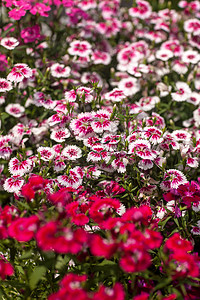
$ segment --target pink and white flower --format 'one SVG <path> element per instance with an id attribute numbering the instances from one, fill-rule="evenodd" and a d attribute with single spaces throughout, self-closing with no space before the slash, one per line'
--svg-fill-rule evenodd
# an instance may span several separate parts
<path id="1" fill-rule="evenodd" d="M 21 63 L 22 64 L 18 63 L 20 64 L 15 64 L 13 68 L 9 74 L 8 73 L 7 80 L 8 80 L 12 82 L 16 82 L 16 83 L 20 82 L 25 78 L 30 78 L 32 76 L 32 72 L 31 68 L 29 68 L 27 64 Z"/>
<path id="2" fill-rule="evenodd" d="M 98 81 L 98 86 L 102 86 L 103 85 L 103 81 L 100 75 L 96 72 L 83 72 L 82 76 L 81 77 L 81 82 L 84 84 L 91 83 L 92 81 L 92 83 L 96 82 L 97 83 Z"/>
<path id="3" fill-rule="evenodd" d="M 173 54 L 175 56 L 180 56 L 182 53 L 183 52 L 183 48 L 180 44 L 179 40 L 171 40 L 167 41 L 163 43 L 162 42 L 161 49 L 170 50 Z"/>
<path id="4" fill-rule="evenodd" d="M 187 100 L 187 102 L 192 103 L 194 105 L 199 105 L 200 103 L 200 93 L 194 92 L 193 91 L 190 95 L 190 96 Z"/>
<path id="5" fill-rule="evenodd" d="M 53 166 L 54 171 L 58 172 L 62 171 L 66 168 L 66 164 L 64 162 L 64 157 L 63 157 L 61 155 L 57 156 L 54 160 L 54 168 Z"/>
<path id="6" fill-rule="evenodd" d="M 42 146 L 38 148 L 37 151 L 40 155 L 40 158 L 45 161 L 49 161 L 53 159 L 56 154 L 53 148 L 47 147 L 42 147 Z"/>
<path id="7" fill-rule="evenodd" d="M 78 88 L 78 89 L 65 92 L 65 99 L 69 101 L 70 102 L 75 102 L 78 98 L 80 101 L 84 98 L 85 103 L 91 103 L 93 99 L 92 90 L 91 88 L 87 88 L 87 87 L 82 86 Z"/>
<path id="8" fill-rule="evenodd" d="M 12 89 L 12 85 L 11 82 L 3 78 L 0 78 L 0 92 L 4 92 L 9 91 Z"/>
<path id="9" fill-rule="evenodd" d="M 143 74 L 148 74 L 150 72 L 150 68 L 147 65 L 143 64 L 134 63 L 130 63 L 130 64 L 127 69 L 127 72 L 132 75 L 136 77 L 142 77 Z"/>
<path id="10" fill-rule="evenodd" d="M 143 159 L 147 159 L 154 160 L 156 158 L 157 154 L 154 150 L 151 150 L 151 146 L 149 142 L 149 141 L 143 139 L 139 139 L 129 144 L 129 154 L 135 154 L 141 158 Z"/>
<path id="11" fill-rule="evenodd" d="M 19 104 L 18 103 L 14 103 L 12 104 L 8 104 L 5 109 L 6 112 L 11 115 L 17 118 L 21 117 L 24 113 L 25 112 L 25 108 Z"/>
<path id="12" fill-rule="evenodd" d="M 148 111 L 152 110 L 155 106 L 156 104 L 160 102 L 160 98 L 156 96 L 147 96 L 149 97 L 145 97 L 139 98 L 141 99 L 137 102 L 135 103 L 144 111 Z"/>
<path id="13" fill-rule="evenodd" d="M 153 167 L 153 163 L 152 160 L 147 159 L 143 159 L 139 161 L 138 166 L 140 169 L 145 170 L 151 169 Z"/>
<path id="14" fill-rule="evenodd" d="M 68 50 L 68 53 L 71 55 L 77 55 L 83 57 L 88 56 L 92 52 L 91 48 L 91 44 L 89 42 L 85 41 L 82 41 L 76 40 L 72 42 L 71 41 L 70 46 Z"/>
<path id="15" fill-rule="evenodd" d="M 186 165 L 192 168 L 198 168 L 199 165 L 198 158 L 194 157 L 196 158 L 188 157 L 186 163 Z"/>
<path id="16" fill-rule="evenodd" d="M 57 78 L 61 78 L 61 77 L 65 78 L 69 77 L 71 69 L 69 68 L 71 67 L 66 66 L 63 64 L 56 63 L 54 64 L 50 67 L 50 71 L 52 76 Z"/>
<path id="17" fill-rule="evenodd" d="M 108 38 L 109 38 L 115 35 L 119 32 L 121 27 L 121 23 L 119 19 L 113 17 L 109 19 L 108 19 L 103 22 L 100 22 L 96 24 L 96 30 L 102 35 Z"/>
<path id="18" fill-rule="evenodd" d="M 12 37 L 6 37 L 1 40 L 0 45 L 9 50 L 12 50 L 19 45 L 19 42 L 16 38 Z"/>
<path id="19" fill-rule="evenodd" d="M 163 140 L 162 135 L 162 131 L 154 126 L 150 126 L 152 127 L 144 127 L 143 131 L 142 132 L 142 138 L 144 138 L 148 139 L 151 143 L 155 145 L 161 143 Z"/>
<path id="20" fill-rule="evenodd" d="M 187 33 L 191 33 L 196 36 L 198 36 L 200 33 L 200 20 L 193 18 L 195 19 L 189 19 L 184 22 L 184 29 Z"/>
<path id="21" fill-rule="evenodd" d="M 78 147 L 75 145 L 69 145 L 64 148 L 62 152 L 62 156 L 68 159 L 73 161 L 78 159 L 82 157 L 82 150 Z"/>
<path id="22" fill-rule="evenodd" d="M 20 179 L 22 178 L 18 175 L 19 176 L 14 176 L 10 178 L 8 178 L 6 179 L 4 184 L 3 186 L 5 191 L 12 193 L 16 193 L 20 191 L 25 181 L 23 180 L 25 179 Z"/>
<path id="23" fill-rule="evenodd" d="M 92 59 L 94 64 L 96 65 L 97 64 L 101 64 L 106 65 L 110 64 L 111 60 L 111 58 L 110 54 L 109 54 L 106 52 L 101 51 L 97 50 L 93 52 L 91 58 Z"/>
<path id="24" fill-rule="evenodd" d="M 127 96 L 131 96 L 137 93 L 140 89 L 140 85 L 138 81 L 138 80 L 133 77 L 128 77 L 123 79 L 119 82 L 118 87 L 120 90 L 123 90 L 125 95 Z"/>
<path id="25" fill-rule="evenodd" d="M 159 59 L 163 61 L 168 61 L 171 57 L 172 59 L 173 55 L 172 51 L 171 51 L 167 49 L 161 49 L 157 51 L 156 50 L 156 55 L 155 55 L 157 59 Z"/>
<path id="26" fill-rule="evenodd" d="M 101 132 L 106 131 L 115 132 L 117 129 L 117 123 L 113 121 L 110 121 L 110 119 L 111 113 L 105 110 L 100 110 L 93 114 L 93 118 L 94 118 L 92 122 L 91 121 L 91 126 L 94 131 L 94 132 L 99 133 L 103 133 Z"/>
<path id="27" fill-rule="evenodd" d="M 136 7 L 130 8 L 129 11 L 130 16 L 134 18 L 146 19 L 150 17 L 152 12 L 152 9 L 149 3 L 149 2 L 142 0 L 136 0 Z"/>
<path id="28" fill-rule="evenodd" d="M 130 62 L 131 64 L 138 63 L 142 58 L 143 60 L 144 54 L 140 52 L 135 49 L 132 48 L 134 47 L 128 46 L 130 47 L 126 47 L 118 52 L 117 57 L 117 59 L 119 63 L 117 67 L 118 70 L 122 71 L 126 71 L 128 69 Z"/>
<path id="29" fill-rule="evenodd" d="M 74 189 L 78 189 L 78 188 L 82 183 L 82 179 L 80 175 L 75 168 L 74 168 L 69 171 L 69 175 L 61 175 L 57 177 L 57 180 L 62 186 L 74 188 Z"/>
<path id="30" fill-rule="evenodd" d="M 182 62 L 183 61 L 177 60 L 176 60 L 173 62 L 172 69 L 173 70 L 177 73 L 179 74 L 183 74 L 187 73 L 188 69 L 188 68 L 187 64 Z"/>
<path id="31" fill-rule="evenodd" d="M 120 102 L 126 98 L 125 94 L 124 94 L 123 90 L 120 90 L 116 88 L 114 89 L 110 92 L 106 93 L 104 96 L 105 99 L 108 100 L 115 102 Z"/>
<path id="32" fill-rule="evenodd" d="M 80 113 L 75 120 L 74 118 L 70 123 L 70 127 L 73 131 L 75 135 L 78 139 L 84 139 L 94 135 L 94 132 L 91 126 L 91 122 L 93 121 L 93 116 L 91 113 L 87 112 L 88 113 Z"/>
<path id="33" fill-rule="evenodd" d="M 70 133 L 68 129 L 66 128 L 59 128 L 61 129 L 52 130 L 50 137 L 53 140 L 57 142 L 64 142 L 66 138 L 67 139 L 69 136 L 70 138 Z"/>
<path id="34" fill-rule="evenodd" d="M 89 161 L 96 162 L 104 161 L 104 162 L 108 163 L 111 157 L 109 153 L 108 153 L 103 146 L 95 146 L 97 147 L 93 147 L 93 151 L 89 152 L 88 157 L 87 155 L 87 159 L 88 163 Z"/>
<path id="35" fill-rule="evenodd" d="M 55 107 L 56 103 L 56 101 L 52 100 L 50 96 L 48 95 L 43 94 L 45 93 L 39 92 L 35 92 L 34 95 L 34 104 L 39 107 L 43 106 L 44 108 L 49 109 L 53 109 Z"/>
<path id="36" fill-rule="evenodd" d="M 177 82 L 175 86 L 177 91 L 173 93 L 171 93 L 172 98 L 174 101 L 181 102 L 186 101 L 190 96 L 192 92 L 190 88 L 187 83 L 183 82 L 179 82 L 181 81 Z"/>
<path id="37" fill-rule="evenodd" d="M 189 141 L 190 143 L 191 136 L 192 135 L 188 132 L 184 130 L 180 129 L 181 130 L 176 130 L 171 133 L 173 134 L 171 134 L 175 141 L 180 142 L 180 141 L 188 143 Z"/>
<path id="38" fill-rule="evenodd" d="M 127 159 L 124 157 L 121 157 L 114 159 L 111 164 L 112 167 L 119 173 L 125 173 L 126 171 L 126 167 L 128 163 L 128 159 Z M 117 156 L 118 156 L 116 152 L 115 154 Z"/>
<path id="39" fill-rule="evenodd" d="M 176 189 L 182 184 L 184 184 L 188 182 L 185 176 L 181 171 L 174 169 L 170 169 L 166 171 L 163 178 L 163 182 L 160 185 L 161 189 L 167 191 L 171 189 Z"/>
<path id="40" fill-rule="evenodd" d="M 31 169 L 33 164 L 31 160 L 29 159 L 23 160 L 25 161 L 20 161 L 15 157 L 9 161 L 9 163 L 8 168 L 12 176 L 14 176 L 18 175 L 22 176 L 27 173 L 30 172 Z"/>
<path id="41" fill-rule="evenodd" d="M 197 63 L 199 62 L 200 58 L 200 56 L 197 51 L 191 50 L 186 50 L 188 51 L 184 51 L 182 54 L 181 58 L 184 63 L 198 64 Z"/>

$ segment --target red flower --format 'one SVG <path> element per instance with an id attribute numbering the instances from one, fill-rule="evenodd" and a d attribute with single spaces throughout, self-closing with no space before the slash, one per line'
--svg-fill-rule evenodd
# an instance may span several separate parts
<path id="1" fill-rule="evenodd" d="M 37 242 L 39 247 L 43 250 L 46 251 L 53 250 L 57 240 L 56 236 L 58 224 L 55 222 L 52 221 L 46 224 L 38 230 L 36 237 Z"/>
<path id="2" fill-rule="evenodd" d="M 12 265 L 8 262 L 6 260 L 4 257 L 1 257 L 0 260 L 0 277 L 3 281 L 6 277 L 7 276 L 12 276 L 14 274 L 14 270 Z"/>
<path id="3" fill-rule="evenodd" d="M 77 202 L 73 202 L 67 205 L 66 205 L 65 209 L 66 209 L 67 216 L 71 218 L 71 221 L 75 223 L 76 225 L 81 226 L 82 226 L 88 223 L 89 222 L 89 218 L 83 213 L 81 211 L 81 205 L 76 201 Z"/>
<path id="4" fill-rule="evenodd" d="M 122 269 L 126 272 L 138 272 L 146 270 L 151 264 L 151 258 L 149 254 L 146 251 L 138 249 L 132 252 L 128 253 L 126 253 L 120 260 L 120 265 Z"/>
<path id="5" fill-rule="evenodd" d="M 144 241 L 149 249 L 159 248 L 161 244 L 163 239 L 160 233 L 152 230 L 146 229 L 144 233 L 145 239 L 145 241 Z"/>
<path id="6" fill-rule="evenodd" d="M 39 218 L 37 216 L 33 215 L 33 216 L 26 218 L 20 218 L 12 222 L 8 229 L 8 232 L 9 236 L 19 241 L 20 242 L 26 242 L 31 240 L 34 236 L 39 222 Z"/>
<path id="7" fill-rule="evenodd" d="M 187 252 L 192 250 L 193 248 L 193 247 L 190 241 L 188 241 L 182 238 L 179 233 L 174 233 L 166 242 L 164 248 L 166 250 L 170 250 L 174 252 L 175 254 L 177 250 L 178 250 L 182 252 Z"/>
<path id="8" fill-rule="evenodd" d="M 87 295 L 86 291 L 84 291 L 82 287 L 82 283 L 85 283 L 87 276 L 85 275 L 78 275 L 70 273 L 71 274 L 67 274 L 63 279 L 60 284 L 61 288 L 58 292 L 53 294 L 49 296 L 48 300 L 67 300 L 65 299 L 72 300 L 89 300 L 89 298 Z"/>
<path id="9" fill-rule="evenodd" d="M 88 236 L 88 235 L 83 229 L 79 228 L 77 230 L 73 230 L 70 228 L 64 228 L 62 232 L 61 233 L 62 235 L 57 238 L 56 243 L 54 246 L 54 250 L 59 253 L 67 253 L 76 254 L 82 250 L 83 248 L 87 246 Z"/>
<path id="10" fill-rule="evenodd" d="M 120 283 L 116 283 L 113 287 L 114 288 L 109 288 L 102 285 L 100 286 L 99 291 L 96 292 L 93 297 L 94 300 L 124 300 L 125 298 L 125 294 L 122 285 Z"/>
<path id="11" fill-rule="evenodd" d="M 187 277 L 189 276 L 194 277 L 198 277 L 200 272 L 199 271 L 198 261 L 196 261 L 196 257 L 187 253 L 184 253 L 184 252 L 180 250 L 176 250 L 176 253 L 172 253 L 174 254 L 170 255 L 170 259 L 173 260 L 176 266 L 175 272 L 173 275 L 173 279 L 175 279 L 181 277 Z"/>
<path id="12" fill-rule="evenodd" d="M 96 234 L 95 234 L 91 237 L 90 244 L 90 249 L 93 255 L 98 256 L 102 256 L 108 259 L 112 257 L 116 251 L 117 249 L 117 245 L 115 241 L 111 239 L 110 240 L 104 239 L 100 236 Z"/>
<path id="13" fill-rule="evenodd" d="M 115 214 L 117 210 L 120 206 L 120 204 L 119 200 L 115 199 L 108 198 L 102 199 L 95 196 L 94 196 L 90 199 L 95 201 L 92 205 L 90 209 L 90 215 L 93 220 L 98 223 L 99 223 L 105 220 Z"/>
<path id="14" fill-rule="evenodd" d="M 71 202 L 72 198 L 67 188 L 61 188 L 60 190 L 52 194 L 49 194 L 49 198 L 48 196 L 49 201 L 51 201 L 54 205 L 58 204 L 62 204 L 62 206 L 66 205 L 67 203 Z"/>
<path id="15" fill-rule="evenodd" d="M 123 220 L 127 222 L 127 221 L 131 221 L 135 223 L 136 222 L 140 222 L 145 225 L 148 225 L 150 220 L 152 216 L 152 212 L 150 207 L 146 205 L 142 205 L 142 206 L 138 208 L 132 207 L 134 208 L 127 209 L 123 216 Z"/>
<path id="16" fill-rule="evenodd" d="M 138 295 L 132 298 L 134 299 L 131 300 L 148 300 L 149 296 L 149 294 L 145 292 L 142 292 L 141 295 Z"/>

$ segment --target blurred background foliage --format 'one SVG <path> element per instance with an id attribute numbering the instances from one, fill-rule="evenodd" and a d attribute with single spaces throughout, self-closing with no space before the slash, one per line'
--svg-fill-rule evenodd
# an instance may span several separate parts
<path id="1" fill-rule="evenodd" d="M 181 10 L 178 5 L 178 3 L 181 1 L 179 0 L 166 1 L 164 0 L 147 0 L 151 5 L 153 9 L 154 10 L 156 11 L 162 9 L 167 8 L 165 7 L 172 8 L 177 10 Z M 136 1 L 134 0 L 121 0 L 121 6 L 124 7 L 132 7 L 133 5 Z M 192 0 L 190 0 L 186 2 L 192 2 Z"/>

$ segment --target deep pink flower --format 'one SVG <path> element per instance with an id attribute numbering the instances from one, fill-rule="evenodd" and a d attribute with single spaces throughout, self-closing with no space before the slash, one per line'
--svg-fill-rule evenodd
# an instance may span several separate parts
<path id="1" fill-rule="evenodd" d="M 49 194 L 48 197 L 49 201 L 53 203 L 55 205 L 59 205 L 61 204 L 63 206 L 67 204 L 72 201 L 72 198 L 67 188 L 61 188 L 60 190 L 52 194 Z"/>
<path id="2" fill-rule="evenodd" d="M 30 216 L 32 217 L 22 218 L 18 218 L 18 219 L 13 221 L 10 226 L 9 225 L 8 232 L 9 236 L 15 239 L 20 242 L 26 242 L 31 240 L 34 236 L 37 230 L 39 219 L 37 216 Z"/>
<path id="3" fill-rule="evenodd" d="M 6 260 L 4 257 L 0 256 L 0 277 L 2 280 L 6 280 L 4 279 L 8 276 L 12 276 L 14 273 L 14 269 L 12 265 L 8 262 Z"/>
<path id="4" fill-rule="evenodd" d="M 132 298 L 134 299 L 131 300 L 148 300 L 149 298 L 149 293 L 143 292 L 142 291 L 141 295 L 138 295 Z"/>
<path id="5" fill-rule="evenodd" d="M 109 286 L 109 288 L 102 285 L 100 287 L 98 291 L 94 294 L 93 299 L 96 300 L 123 300 L 125 299 L 125 295 L 123 287 L 120 283 L 117 282 L 111 289 Z"/>
<path id="6" fill-rule="evenodd" d="M 21 36 L 23 39 L 25 44 L 26 43 L 35 42 L 38 38 L 39 40 L 41 36 L 40 33 L 40 29 L 39 25 L 34 25 L 36 26 L 28 27 L 27 27 L 21 31 Z"/>
<path id="7" fill-rule="evenodd" d="M 178 248 L 179 252 L 184 252 L 186 253 L 192 250 L 193 248 L 192 244 L 191 242 L 186 240 L 181 237 L 179 233 L 174 233 L 166 242 L 164 248 L 165 250 L 169 250 L 175 253 L 177 253 L 176 252 Z"/>
<path id="8" fill-rule="evenodd" d="M 115 253 L 117 249 L 118 245 L 117 244 L 114 240 L 110 239 L 105 239 L 100 236 L 96 234 L 93 234 L 90 238 L 90 250 L 94 256 L 102 256 L 106 258 L 106 259 L 110 259 Z"/>

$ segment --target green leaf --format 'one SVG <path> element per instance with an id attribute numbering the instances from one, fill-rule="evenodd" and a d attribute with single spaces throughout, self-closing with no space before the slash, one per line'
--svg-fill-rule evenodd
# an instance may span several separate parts
<path id="1" fill-rule="evenodd" d="M 46 273 L 47 269 L 43 266 L 39 266 L 35 268 L 31 274 L 29 278 L 29 283 L 30 287 L 32 290 L 36 288 L 38 282 L 43 278 Z"/>
<path id="2" fill-rule="evenodd" d="M 21 255 L 20 260 L 27 259 L 31 258 L 33 254 L 33 252 L 34 251 L 31 250 L 27 251 L 23 254 Z"/>
<path id="3" fill-rule="evenodd" d="M 161 226 L 162 226 L 163 229 L 166 224 L 171 218 L 171 216 L 170 216 L 163 221 L 159 221 L 158 225 Z"/>
<path id="4" fill-rule="evenodd" d="M 172 279 L 171 278 L 167 278 L 155 286 L 154 291 L 153 289 L 154 292 L 169 285 L 171 283 Z"/>
<path id="5" fill-rule="evenodd" d="M 67 263 L 69 262 L 69 257 L 65 256 L 64 259 L 62 256 L 58 256 L 57 261 L 55 267 L 55 268 L 59 270 L 63 268 L 63 267 L 67 267 Z"/>
<path id="6" fill-rule="evenodd" d="M 9 114 L 5 113 L 7 112 L 3 112 L 0 114 L 1 120 L 2 122 L 9 117 Z"/>

